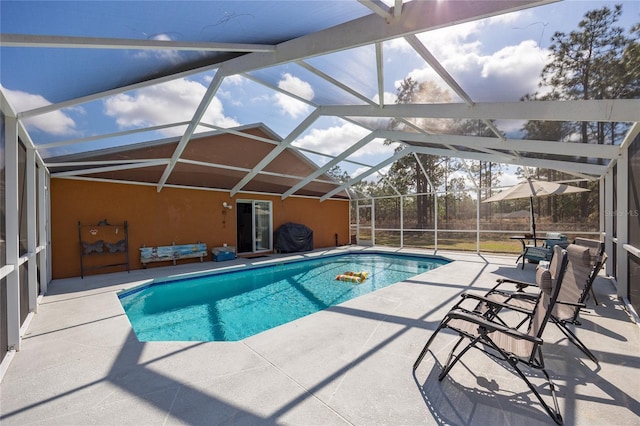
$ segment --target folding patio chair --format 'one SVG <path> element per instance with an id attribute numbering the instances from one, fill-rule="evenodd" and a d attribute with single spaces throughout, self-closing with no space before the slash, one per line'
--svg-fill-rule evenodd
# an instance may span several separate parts
<path id="1" fill-rule="evenodd" d="M 569 340 L 594 362 L 598 363 L 597 359 L 581 340 L 570 330 L 569 325 L 582 325 L 578 319 L 581 309 L 586 307 L 585 302 L 591 292 L 596 302 L 592 286 L 607 257 L 604 251 L 604 243 L 596 240 L 577 238 L 574 243 L 567 247 L 568 255 L 568 264 L 562 286 L 552 313 L 551 320 Z M 499 279 L 497 285 L 485 295 L 487 299 L 507 305 L 530 310 L 535 302 L 536 294 L 523 292 L 528 287 L 535 287 L 536 284 L 507 279 Z M 497 321 L 504 323 L 498 313 L 503 307 L 484 306 L 479 309 L 492 309 Z M 536 281 L 548 279 L 547 275 L 540 267 L 537 271 Z M 517 291 L 509 291 L 504 289 L 504 284 L 515 284 Z"/>
<path id="2" fill-rule="evenodd" d="M 521 310 L 515 306 L 509 306 L 500 302 L 495 302 L 478 295 L 468 294 L 448 312 L 428 341 L 413 365 L 414 372 L 423 360 L 431 344 L 440 331 L 446 328 L 458 333 L 459 338 L 453 347 L 438 377 L 439 381 L 443 380 L 451 369 L 471 348 L 475 348 L 494 358 L 508 363 L 534 394 L 545 410 L 557 424 L 562 424 L 562 418 L 559 412 L 554 383 L 546 371 L 541 347 L 543 343 L 542 336 L 545 326 L 550 317 L 560 289 L 562 285 L 567 263 L 567 251 L 557 245 L 549 270 L 550 279 L 537 282 L 542 291 L 539 292 L 532 310 Z M 507 307 L 525 314 L 528 322 L 526 333 L 514 327 L 509 327 L 495 320 L 492 316 L 493 309 L 476 310 L 462 307 L 466 301 L 472 302 L 477 307 L 483 304 L 492 308 Z M 542 371 L 548 382 L 553 400 L 554 410 L 545 402 L 539 392 L 519 367 L 519 364 Z M 456 353 L 460 345 L 465 339 L 469 339 L 469 343 Z"/>
<path id="3" fill-rule="evenodd" d="M 592 284 L 595 279 L 606 262 L 607 258 L 605 251 L 605 243 L 599 240 L 580 238 L 576 238 L 573 243 L 576 244 L 587 247 L 590 249 L 591 260 L 595 269 L 594 269 L 593 273 L 593 277 Z M 590 293 L 594 300 L 595 305 L 599 305 L 593 289 L 593 284 L 590 287 Z"/>

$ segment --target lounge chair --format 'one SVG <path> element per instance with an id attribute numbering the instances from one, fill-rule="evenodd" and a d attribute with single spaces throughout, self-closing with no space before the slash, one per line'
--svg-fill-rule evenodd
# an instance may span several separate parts
<path id="1" fill-rule="evenodd" d="M 591 260 L 595 269 L 592 271 L 593 276 L 590 287 L 590 292 L 595 304 L 598 305 L 597 299 L 593 287 L 593 282 L 606 262 L 607 258 L 605 251 L 605 243 L 599 240 L 580 238 L 576 238 L 573 243 L 576 244 L 587 247 L 590 249 Z"/>
<path id="2" fill-rule="evenodd" d="M 569 325 L 581 325 L 578 318 L 581 309 L 586 307 L 585 302 L 591 292 L 596 303 L 592 285 L 607 258 L 604 252 L 604 243 L 596 240 L 577 238 L 574 243 L 567 247 L 568 255 L 568 265 L 563 284 L 552 313 L 551 319 L 569 340 L 594 362 L 598 363 L 597 359 L 586 346 L 570 329 Z M 485 295 L 487 299 L 523 309 L 532 310 L 537 292 L 536 284 L 507 279 L 499 279 L 497 285 Z M 516 291 L 505 290 L 505 285 L 515 285 Z M 538 268 L 536 282 L 543 278 L 537 276 L 544 274 L 543 270 Z M 536 290 L 535 294 L 524 292 L 529 286 Z M 497 321 L 502 321 L 498 313 L 501 309 L 494 309 Z M 484 309 L 491 309 L 485 305 Z"/>
<path id="3" fill-rule="evenodd" d="M 438 377 L 439 381 L 443 380 L 452 368 L 471 348 L 475 348 L 494 358 L 504 361 L 522 378 L 552 419 L 558 424 L 562 424 L 562 418 L 559 412 L 554 384 L 545 369 L 542 348 L 542 334 L 549 318 L 562 284 L 567 264 L 567 251 L 557 246 L 548 272 L 550 279 L 537 282 L 543 291 L 539 292 L 532 310 L 520 310 L 521 313 L 527 316 L 527 327 L 526 332 L 505 325 L 495 320 L 492 315 L 493 309 L 504 307 L 502 303 L 492 301 L 481 296 L 465 294 L 461 301 L 448 312 L 428 341 L 413 365 L 414 372 L 421 363 L 435 338 L 441 330 L 446 328 L 458 333 L 459 338 L 453 347 Z M 519 364 L 542 371 L 547 379 L 555 408 L 550 407 L 520 368 Z M 469 339 L 469 343 L 456 353 L 464 339 Z M 491 307 L 482 311 L 475 310 L 479 305 Z M 469 309 L 462 306 L 470 302 L 474 307 Z M 518 312 L 518 306 L 509 308 Z"/>

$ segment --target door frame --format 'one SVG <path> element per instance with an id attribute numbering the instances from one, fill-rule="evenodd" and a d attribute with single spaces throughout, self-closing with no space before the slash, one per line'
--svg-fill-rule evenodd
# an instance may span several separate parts
<path id="1" fill-rule="evenodd" d="M 241 252 L 239 244 L 237 244 L 238 248 L 238 253 L 260 253 L 273 251 L 273 202 L 269 200 L 251 199 L 240 199 L 236 201 L 236 211 L 240 213 L 239 204 L 251 204 L 251 251 L 245 251 Z M 263 203 L 268 204 L 268 241 L 267 248 L 258 249 L 257 246 L 258 237 L 257 239 L 256 213 L 256 204 Z M 241 224 L 241 221 L 237 212 L 236 221 L 236 238 L 238 238 L 238 230 Z"/>
<path id="2" fill-rule="evenodd" d="M 356 241 L 358 245 L 367 246 L 373 246 L 375 243 L 375 210 L 374 199 L 370 199 L 370 203 L 364 204 L 360 204 L 360 200 L 358 200 L 356 212 L 357 217 L 356 220 Z M 361 209 L 365 211 L 369 210 L 370 221 L 363 224 L 362 219 L 363 216 L 368 216 L 365 214 L 361 214 Z M 369 238 L 366 237 L 368 234 Z"/>

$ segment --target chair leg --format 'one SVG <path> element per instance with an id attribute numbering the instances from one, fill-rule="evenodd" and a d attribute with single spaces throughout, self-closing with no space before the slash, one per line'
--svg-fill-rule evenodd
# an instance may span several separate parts
<path id="1" fill-rule="evenodd" d="M 559 408 L 555 391 L 555 385 L 546 371 L 543 362 L 542 363 L 541 369 L 547 379 L 554 405 L 555 410 L 550 407 L 543 399 L 539 392 L 522 371 L 517 367 L 518 361 L 512 357 L 507 357 L 506 359 L 511 366 L 517 373 L 521 379 L 523 379 L 529 388 L 534 394 L 549 416 L 553 419 L 556 424 L 561 425 L 563 424 L 563 419 L 559 412 Z M 540 349 L 539 356 L 542 361 L 542 354 Z"/>
<path id="2" fill-rule="evenodd" d="M 599 304 L 596 297 L 593 287 L 593 284 L 590 289 L 591 294 L 594 300 L 595 305 L 598 306 Z"/>
<path id="3" fill-rule="evenodd" d="M 443 321 L 433 333 L 427 342 L 416 360 L 413 365 L 413 370 L 415 371 L 424 358 L 426 354 L 431 343 L 432 343 L 436 336 L 439 332 L 446 324 L 447 323 Z"/>
<path id="4" fill-rule="evenodd" d="M 599 362 L 595 356 L 577 336 L 568 328 L 566 324 L 556 320 L 552 319 L 553 321 L 568 339 L 572 343 L 579 349 L 596 364 L 599 364 Z"/>
<path id="5" fill-rule="evenodd" d="M 457 355 L 454 354 L 455 351 L 465 338 L 464 336 L 461 336 L 457 343 L 454 346 L 451 351 L 443 368 L 438 377 L 438 381 L 442 381 L 453 367 L 462 357 L 468 350 L 475 346 L 476 343 L 480 340 L 482 336 L 479 336 L 475 338 Z"/>

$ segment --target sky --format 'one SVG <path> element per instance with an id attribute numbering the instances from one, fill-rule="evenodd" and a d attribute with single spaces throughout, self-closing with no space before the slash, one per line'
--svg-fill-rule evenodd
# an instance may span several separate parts
<path id="1" fill-rule="evenodd" d="M 622 3 L 623 13 L 619 25 L 628 30 L 635 23 L 640 22 L 640 2 L 565 1 L 419 34 L 419 38 L 475 102 L 518 101 L 523 95 L 546 89 L 538 87 L 540 72 L 549 59 L 549 44 L 554 31 L 573 31 L 588 10 Z M 133 38 L 165 40 L 193 39 L 248 42 L 267 35 L 260 31 L 261 23 L 276 20 L 276 25 L 270 27 L 269 37 L 281 36 L 286 23 L 292 33 L 306 31 L 320 24 L 313 19 L 313 8 L 323 8 L 322 2 L 261 1 L 252 3 L 252 13 L 243 13 L 247 8 L 223 8 L 222 3 L 210 2 L 217 20 L 207 20 L 177 3 L 163 2 L 130 2 L 135 19 L 124 15 L 116 2 L 20 2 L 2 1 L 1 27 L 3 33 Z M 79 144 L 65 143 L 80 138 L 190 120 L 216 71 L 211 71 L 100 99 L 29 119 L 26 125 L 36 145 L 56 142 L 62 146 L 41 152 L 44 157 L 85 150 L 182 135 L 183 126 Z M 103 85 L 120 84 L 140 68 L 150 73 L 158 64 L 178 65 L 201 54 L 192 52 L 21 48 L 1 47 L 0 52 L 0 86 L 16 111 L 25 111 L 98 90 Z M 215 126 L 230 127 L 261 122 L 284 138 L 312 111 L 312 107 L 272 88 L 290 91 L 300 98 L 321 104 L 364 104 L 363 100 L 329 84 L 313 73 L 295 63 L 225 78 L 202 121 Z M 378 102 L 375 49 L 372 45 L 309 59 L 309 65 L 342 82 L 368 99 Z M 446 85 L 404 39 L 383 43 L 385 104 L 394 104 L 399 83 L 408 76 L 420 82 L 429 81 L 446 91 Z M 355 123 L 336 118 L 322 117 L 295 141 L 295 146 L 335 156 L 369 132 Z M 385 146 L 382 140 L 375 140 L 349 158 L 357 163 L 373 165 L 390 155 L 395 146 Z M 164 14 L 188 25 L 179 28 L 166 23 L 157 28 L 154 19 L 143 19 L 150 4 L 156 6 L 158 15 Z M 368 12 L 356 1 L 345 2 L 333 18 L 356 17 Z M 288 22 L 278 6 L 309 11 L 297 22 Z M 520 129 L 522 122 L 498 122 L 498 127 L 509 134 Z M 354 176 L 366 168 L 357 164 L 341 163 L 341 167 Z M 511 167 L 500 182 L 506 186 L 516 182 Z M 308 153 L 312 161 L 322 165 L 328 158 Z M 453 93 L 447 101 L 461 102 Z M 201 126 L 198 131 L 211 131 Z"/>

